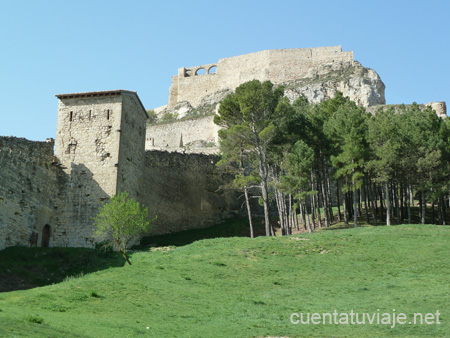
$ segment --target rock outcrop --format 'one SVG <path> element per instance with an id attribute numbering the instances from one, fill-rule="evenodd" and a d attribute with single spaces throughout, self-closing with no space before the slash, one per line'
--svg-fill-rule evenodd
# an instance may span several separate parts
<path id="1" fill-rule="evenodd" d="M 285 87 L 285 94 L 292 102 L 300 96 L 305 96 L 310 103 L 319 103 L 327 99 L 334 97 L 338 91 L 343 93 L 345 97 L 347 97 L 359 105 L 366 107 L 374 105 L 385 104 L 385 86 L 378 75 L 374 70 L 364 67 L 357 61 L 344 61 L 325 64 L 321 64 L 316 67 L 311 68 L 304 78 L 282 83 Z"/>
<path id="2" fill-rule="evenodd" d="M 165 106 L 155 110 L 158 116 L 159 123 L 147 126 L 146 150 L 161 150 L 200 153 L 214 153 L 218 151 L 217 144 L 218 139 L 217 134 L 218 127 L 214 125 L 212 116 L 217 113 L 220 103 L 228 94 L 232 93 L 235 88 L 227 88 L 204 94 L 197 106 L 188 101 L 182 101 L 170 106 Z M 339 91 L 359 105 L 366 107 L 385 104 L 385 86 L 378 75 L 374 70 L 363 67 L 359 62 L 351 60 L 338 60 L 325 63 L 317 63 L 310 67 L 303 77 L 274 84 L 285 86 L 285 95 L 292 102 L 301 96 L 305 96 L 310 103 L 319 103 L 334 96 Z"/>

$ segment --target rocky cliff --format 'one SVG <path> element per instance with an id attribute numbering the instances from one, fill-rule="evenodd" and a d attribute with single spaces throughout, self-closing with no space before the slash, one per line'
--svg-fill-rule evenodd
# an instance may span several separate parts
<path id="1" fill-rule="evenodd" d="M 217 112 L 221 101 L 235 89 L 227 88 L 205 95 L 198 106 L 193 105 L 188 101 L 181 101 L 171 108 L 166 106 L 156 110 L 158 117 L 158 123 L 147 126 L 146 150 L 161 150 L 200 153 L 212 153 L 217 152 L 217 128 L 212 121 L 212 116 Z M 320 63 L 310 68 L 304 77 L 277 84 L 285 86 L 285 96 L 289 98 L 291 102 L 303 95 L 312 103 L 319 103 L 326 99 L 332 98 L 339 91 L 359 105 L 366 107 L 376 105 L 385 104 L 385 86 L 378 75 L 374 70 L 363 67 L 358 61 L 336 61 L 327 63 Z"/>
<path id="2" fill-rule="evenodd" d="M 385 86 L 378 75 L 374 70 L 363 67 L 358 61 L 344 61 L 318 65 L 310 69 L 304 78 L 282 83 L 285 87 L 285 94 L 292 102 L 302 95 L 306 97 L 310 103 L 319 103 L 334 96 L 339 91 L 359 105 L 366 107 L 374 105 L 385 104 Z"/>

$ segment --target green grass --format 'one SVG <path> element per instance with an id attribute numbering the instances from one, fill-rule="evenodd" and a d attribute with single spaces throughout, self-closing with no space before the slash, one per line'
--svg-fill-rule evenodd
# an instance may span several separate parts
<path id="1" fill-rule="evenodd" d="M 116 267 L 123 266 L 125 261 L 120 253 L 108 251 L 79 248 L 45 248 L 11 247 L 0 251 L 0 292 L 32 288 L 60 282 L 73 276 L 79 276 L 111 267 Z"/>
<path id="2" fill-rule="evenodd" d="M 241 219 L 231 219 L 219 224 L 205 228 L 188 230 L 170 234 L 156 236 L 146 237 L 141 240 L 141 245 L 135 247 L 134 249 L 148 249 L 149 247 L 160 246 L 181 246 L 192 243 L 199 240 L 223 237 L 249 237 L 250 235 L 249 223 L 247 219 Z M 253 219 L 255 236 L 261 236 L 265 234 L 264 221 L 263 219 Z"/>
<path id="3" fill-rule="evenodd" d="M 262 337 L 267 336 L 300 337 L 447 337 L 450 330 L 450 290 L 449 286 L 450 264 L 450 227 L 425 225 L 400 225 L 326 231 L 289 237 L 225 238 L 202 240 L 176 248 L 132 253 L 132 266 L 112 267 L 49 286 L 0 294 L 0 336 L 67 337 Z M 289 320 L 291 313 L 316 313 L 333 312 L 335 308 L 339 312 L 390 312 L 402 312 L 411 317 L 414 312 L 430 313 L 441 312 L 440 325 L 399 325 L 392 329 L 387 325 L 292 325 Z"/>

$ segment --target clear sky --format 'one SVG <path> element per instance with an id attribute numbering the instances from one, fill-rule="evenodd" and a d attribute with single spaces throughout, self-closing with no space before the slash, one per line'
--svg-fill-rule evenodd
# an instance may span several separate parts
<path id="1" fill-rule="evenodd" d="M 412 0 L 404 1 L 288 0 L 164 1 L 153 0 L 109 1 L 91 0 L 54 1 L 38 0 L 0 0 L 0 135 L 23 137 L 33 140 L 44 140 L 48 137 L 55 137 L 57 106 L 55 94 L 77 92 L 122 89 L 137 91 L 145 107 L 149 109 L 166 104 L 172 76 L 177 74 L 177 68 L 213 63 L 223 58 L 269 49 L 300 48 L 342 45 L 344 51 L 354 51 L 354 57 L 364 66 L 376 70 L 385 84 L 387 103 L 401 103 L 443 101 L 450 105 L 450 74 L 449 67 L 450 45 L 450 1 L 420 1 Z"/>

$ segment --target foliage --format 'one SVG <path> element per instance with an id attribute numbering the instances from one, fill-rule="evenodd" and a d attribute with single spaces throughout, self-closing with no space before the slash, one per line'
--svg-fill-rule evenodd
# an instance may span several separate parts
<path id="1" fill-rule="evenodd" d="M 235 92 L 227 96 L 220 105 L 218 114 L 214 118 L 214 122 L 224 128 L 219 133 L 219 146 L 225 162 L 237 162 L 241 168 L 248 163 L 255 170 L 247 174 L 253 176 L 259 175 L 261 194 L 264 206 L 266 233 L 269 237 L 271 233 L 269 215 L 269 197 L 268 188 L 270 155 L 269 146 L 276 134 L 276 124 L 279 103 L 282 102 L 283 88 L 279 87 L 275 88 L 271 82 L 267 81 L 262 83 L 256 79 L 245 83 L 236 88 Z"/>
<path id="2" fill-rule="evenodd" d="M 162 123 L 166 123 L 176 121 L 178 118 L 178 114 L 176 113 L 166 113 L 162 115 L 161 120 Z"/>
<path id="3" fill-rule="evenodd" d="M 340 205 L 342 205 L 345 224 L 352 215 L 356 228 L 358 215 L 364 210 L 367 223 L 370 208 L 374 224 L 377 224 L 377 217 L 382 217 L 386 207 L 386 224 L 391 226 L 391 218 L 396 213 L 397 223 L 401 223 L 407 210 L 409 224 L 414 195 L 418 195 L 421 212 L 421 222 L 425 224 L 426 203 L 432 204 L 431 222 L 436 223 L 434 206 L 437 206 L 438 224 L 448 223 L 447 219 L 450 194 L 450 122 L 440 117 L 429 107 L 421 111 L 417 104 L 379 111 L 373 116 L 338 92 L 335 97 L 317 104 L 309 104 L 305 97 L 301 97 L 292 104 L 281 96 L 283 88 L 273 89 L 273 84 L 253 81 L 242 86 L 224 100 L 215 119 L 216 123 L 224 127 L 219 133 L 223 164 L 236 167 L 236 186 L 245 189 L 250 185 L 259 184 L 261 188 L 261 200 L 266 211 L 269 201 L 275 200 L 278 208 L 278 220 L 285 229 L 284 234 L 289 234 L 294 227 L 298 229 L 297 215 L 300 214 L 301 225 L 309 229 L 330 225 L 337 220 L 332 211 L 333 205 L 338 207 L 337 222 L 341 217 Z M 332 196 L 333 187 L 336 187 L 336 194 Z"/>
<path id="4" fill-rule="evenodd" d="M 155 124 L 157 122 L 158 118 L 158 117 L 154 110 L 147 110 L 147 112 L 148 116 L 149 116 L 147 120 L 147 124 Z"/>
<path id="5" fill-rule="evenodd" d="M 111 246 L 120 251 L 129 264 L 131 265 L 127 255 L 127 248 L 141 238 L 142 235 L 150 229 L 151 223 L 148 217 L 148 210 L 137 202 L 126 192 L 123 192 L 111 197 L 109 202 L 102 206 L 94 220 L 94 224 L 96 228 L 94 235 L 97 240 Z"/>

